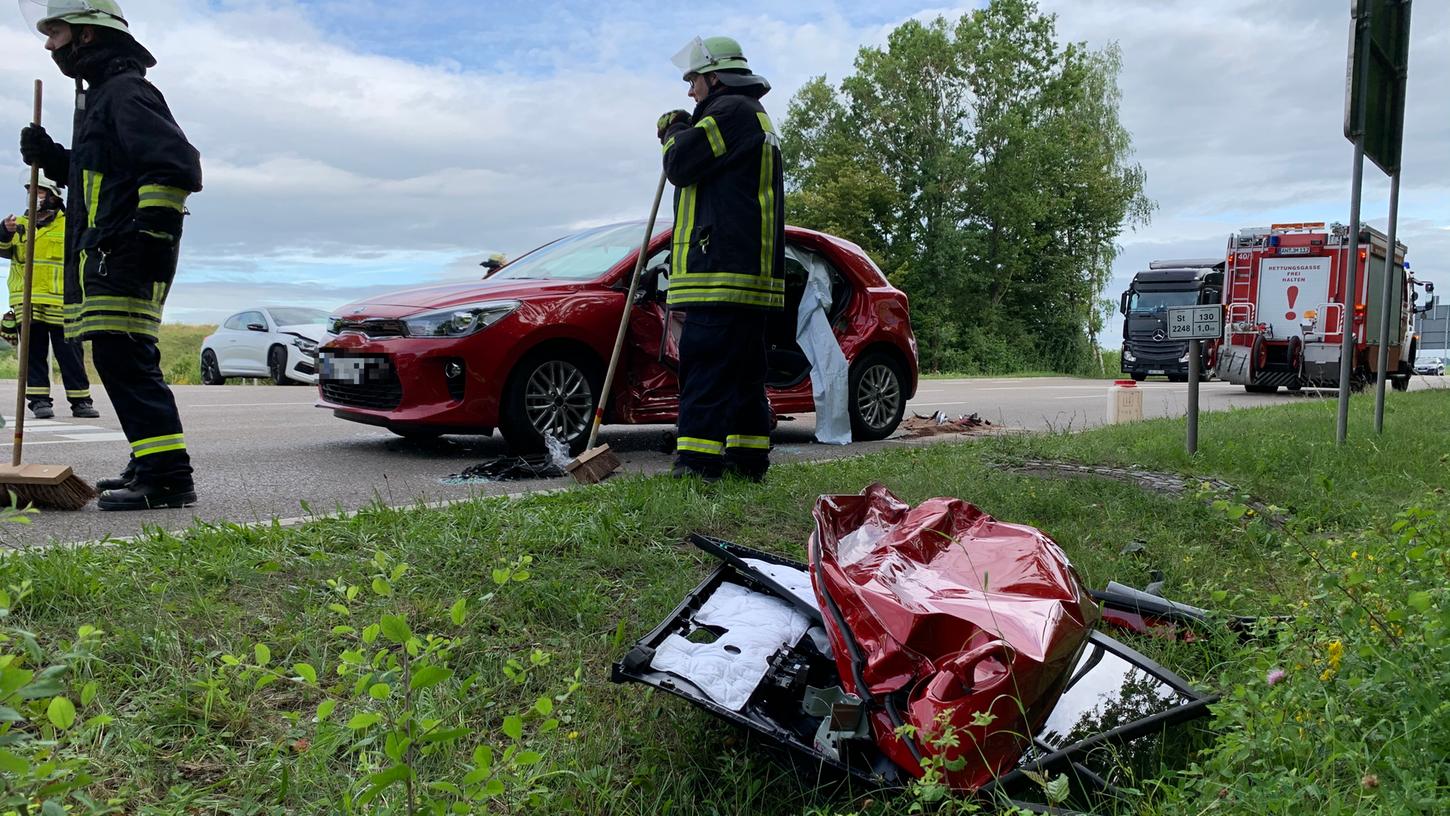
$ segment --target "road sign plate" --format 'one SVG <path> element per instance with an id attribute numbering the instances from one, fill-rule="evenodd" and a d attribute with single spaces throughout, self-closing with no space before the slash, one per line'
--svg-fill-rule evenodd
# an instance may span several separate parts
<path id="1" fill-rule="evenodd" d="M 1168 340 L 1217 339 L 1222 336 L 1222 306 L 1216 304 L 1212 305 L 1171 308 L 1167 310 Z"/>

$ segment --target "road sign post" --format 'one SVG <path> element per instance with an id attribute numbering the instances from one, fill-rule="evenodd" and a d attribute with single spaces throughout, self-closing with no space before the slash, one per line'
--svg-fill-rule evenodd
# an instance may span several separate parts
<path id="1" fill-rule="evenodd" d="M 1189 455 L 1195 455 L 1198 445 L 1199 397 L 1202 372 L 1202 340 L 1220 339 L 1223 335 L 1222 306 L 1218 304 L 1169 308 L 1166 313 L 1169 340 L 1187 340 L 1189 361 L 1186 449 Z"/>
<path id="2" fill-rule="evenodd" d="M 1349 265 L 1344 294 L 1338 411 L 1336 441 L 1342 445 L 1347 439 L 1348 411 L 1353 372 L 1355 337 L 1354 316 L 1358 298 L 1358 257 L 1364 158 L 1368 158 L 1394 179 L 1397 194 L 1400 168 L 1408 58 L 1411 0 L 1351 0 L 1352 29 L 1349 50 L 1344 134 L 1355 144 L 1351 204 Z M 1396 256 L 1393 236 L 1387 251 L 1390 261 Z M 1382 400 L 1383 369 L 1377 387 L 1378 400 Z M 1367 320 L 1363 330 L 1368 341 L 1369 328 Z M 1392 214 L 1398 202 L 1392 202 Z"/>
<path id="3" fill-rule="evenodd" d="M 1374 425 L 1376 434 L 1383 434 L 1390 329 L 1392 312 L 1391 303 L 1397 304 L 1392 314 L 1400 317 L 1401 294 L 1393 290 L 1400 277 L 1398 273 L 1404 269 L 1396 258 L 1397 230 L 1400 174 L 1397 169 L 1391 177 L 1389 218 L 1386 255 L 1378 332 L 1378 347 Z M 1413 367 L 1413 359 L 1407 364 Z"/>

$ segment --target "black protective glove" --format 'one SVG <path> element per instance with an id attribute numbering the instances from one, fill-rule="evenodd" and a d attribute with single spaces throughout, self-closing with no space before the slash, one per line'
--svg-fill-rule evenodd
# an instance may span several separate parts
<path id="1" fill-rule="evenodd" d="M 688 125 L 690 117 L 689 112 L 677 109 L 661 115 L 657 121 L 657 136 L 663 144 L 665 140 L 666 134 L 674 124 L 684 124 Z"/>
<path id="2" fill-rule="evenodd" d="M 40 167 L 44 169 L 54 166 L 64 155 L 64 149 L 52 139 L 42 126 L 33 124 L 25 126 L 20 135 L 20 150 L 22 159 L 27 165 Z"/>

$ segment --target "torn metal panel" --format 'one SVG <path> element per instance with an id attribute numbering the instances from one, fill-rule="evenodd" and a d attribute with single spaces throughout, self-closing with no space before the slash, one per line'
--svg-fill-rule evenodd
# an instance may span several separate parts
<path id="1" fill-rule="evenodd" d="M 1204 715 L 1213 699 L 1129 647 L 1094 629 L 1098 611 L 1065 560 L 1046 537 L 1031 528 L 1002 524 L 957 500 L 934 500 L 912 510 L 878 486 L 859 496 L 824 497 L 817 507 L 819 527 L 811 543 L 812 567 L 715 539 L 692 535 L 695 544 L 721 560 L 720 566 L 613 667 L 614 682 L 636 681 L 676 695 L 816 764 L 883 787 L 899 787 L 922 772 L 913 750 L 931 750 L 930 740 L 905 742 L 880 724 L 949 720 L 980 711 L 997 712 L 997 698 L 978 702 L 977 691 L 992 688 L 1009 697 L 1025 690 L 1027 703 L 998 718 L 998 724 L 1014 717 L 1031 725 L 1032 740 L 1002 740 L 986 729 L 963 740 L 965 767 L 949 779 L 953 786 L 996 798 L 1030 800 L 1043 794 L 1032 774 L 1067 779 L 1073 798 L 1061 807 L 1086 807 L 1119 794 L 1109 746 L 1135 745 L 1173 725 Z M 710 675 L 673 672 L 659 650 L 670 641 L 731 643 L 731 632 L 756 626 L 752 614 L 730 615 L 752 604 L 721 603 L 753 595 L 811 624 L 780 630 L 779 645 L 763 662 L 755 656 L 748 672 L 759 679 L 737 707 L 721 702 Z M 1019 802 L 1038 812 L 1070 813 L 1029 802 Z M 941 693 L 944 682 L 960 684 L 959 696 Z M 979 605 L 991 609 L 986 628 L 977 614 Z M 834 557 L 829 571 L 821 567 L 828 549 Z M 970 556 L 967 573 L 953 556 Z"/>

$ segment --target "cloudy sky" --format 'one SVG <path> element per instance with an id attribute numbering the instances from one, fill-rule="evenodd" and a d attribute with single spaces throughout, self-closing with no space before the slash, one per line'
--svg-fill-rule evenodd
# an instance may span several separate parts
<path id="1" fill-rule="evenodd" d="M 661 111 L 690 104 L 669 57 L 695 34 L 729 33 L 742 40 L 753 65 L 776 85 L 766 104 L 780 122 L 794 89 L 817 73 L 839 81 L 861 44 L 878 44 L 905 18 L 959 15 L 975 4 L 929 6 L 907 0 L 758 2 L 691 4 L 541 0 L 527 4 L 445 0 L 122 0 L 134 31 L 161 61 L 151 75 L 203 157 L 207 187 L 191 201 L 181 270 L 166 318 L 209 323 L 259 301 L 332 307 L 403 284 L 475 276 L 477 262 L 496 250 L 515 255 L 575 227 L 643 217 L 659 170 L 653 122 Z M 1123 50 L 1123 114 L 1159 208 L 1151 225 L 1122 236 L 1123 252 L 1110 298 L 1151 258 L 1218 256 L 1230 230 L 1277 221 L 1348 220 L 1352 148 L 1341 135 L 1349 0 L 1041 0 L 1043 9 L 1058 13 L 1060 37 L 1099 46 L 1116 40 Z M 1416 3 L 1401 208 L 1401 237 L 1418 272 L 1450 287 L 1450 96 L 1450 3 Z M 70 90 L 11 3 L 0 4 L 0 134 L 17 132 L 29 117 L 31 78 L 47 80 L 46 118 L 58 140 L 69 142 Z M 1366 217 L 1383 228 L 1389 183 L 1372 169 L 1366 189 Z M 0 139 L 0 167 L 14 168 L 13 199 L 0 212 L 23 209 L 18 149 Z"/>

